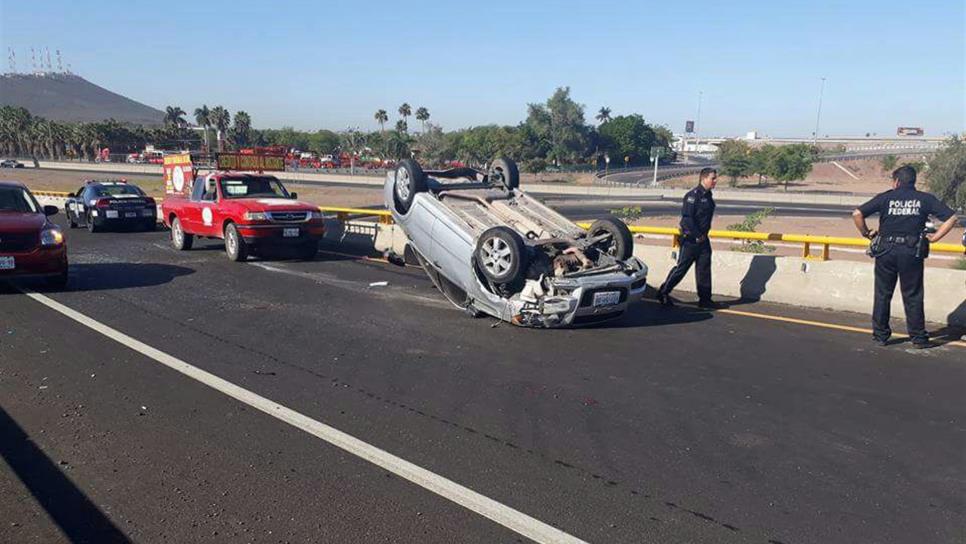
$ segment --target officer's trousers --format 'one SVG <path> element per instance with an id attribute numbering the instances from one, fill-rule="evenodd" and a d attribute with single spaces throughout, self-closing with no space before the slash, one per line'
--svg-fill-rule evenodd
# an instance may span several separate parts
<path id="1" fill-rule="evenodd" d="M 712 281 L 711 266 L 712 248 L 710 242 L 707 238 L 702 243 L 686 240 L 682 240 L 679 251 L 677 263 L 670 271 L 664 283 L 660 288 L 660 292 L 667 295 L 679 284 L 693 264 L 695 265 L 696 284 L 699 300 L 704 301 L 710 301 L 712 294 Z"/>
<path id="2" fill-rule="evenodd" d="M 890 307 L 897 281 L 899 282 L 905 310 L 907 330 L 914 343 L 923 343 L 928 341 L 928 335 L 925 329 L 924 306 L 924 287 L 923 282 L 924 260 L 915 256 L 915 248 L 902 244 L 892 244 L 888 252 L 875 259 L 875 284 L 873 314 L 873 334 L 876 339 L 885 340 L 891 336 L 890 317 Z"/>

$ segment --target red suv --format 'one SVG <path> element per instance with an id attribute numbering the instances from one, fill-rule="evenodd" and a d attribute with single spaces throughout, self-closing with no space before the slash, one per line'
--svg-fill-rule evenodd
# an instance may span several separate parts
<path id="1" fill-rule="evenodd" d="M 44 277 L 51 287 L 64 288 L 68 280 L 68 259 L 64 235 L 59 227 L 47 218 L 56 214 L 59 209 L 55 206 L 40 206 L 28 189 L 22 183 L 7 181 L 0 181 L 0 279 L 15 277 Z"/>

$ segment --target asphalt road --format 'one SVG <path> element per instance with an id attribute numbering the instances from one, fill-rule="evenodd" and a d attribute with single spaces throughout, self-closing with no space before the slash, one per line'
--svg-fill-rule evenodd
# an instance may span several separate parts
<path id="1" fill-rule="evenodd" d="M 214 242 L 180 254 L 169 247 L 165 233 L 71 233 L 71 290 L 43 295 L 157 350 L 350 435 L 580 539 L 599 543 L 674 542 L 714 543 L 961 542 L 966 538 L 966 405 L 966 350 L 952 345 L 916 352 L 903 343 L 877 349 L 861 334 L 682 307 L 670 311 L 642 302 L 623 321 L 589 330 L 533 331 L 466 316 L 444 303 L 421 272 L 324 252 L 316 262 L 276 261 L 230 263 Z M 0 287 L 0 536 L 0 542 L 521 542 L 520 534 L 138 353 L 9 287 Z M 741 310 L 865 326 L 866 318 L 755 304 Z"/>

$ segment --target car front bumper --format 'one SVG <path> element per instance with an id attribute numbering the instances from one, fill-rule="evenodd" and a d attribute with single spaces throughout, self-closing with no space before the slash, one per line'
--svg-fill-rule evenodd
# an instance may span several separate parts
<path id="1" fill-rule="evenodd" d="M 0 252 L 0 257 L 14 257 L 14 269 L 0 269 L 0 279 L 42 276 L 54 276 L 62 274 L 68 269 L 66 246 L 62 245 L 53 247 L 39 247 L 27 252 L 17 253 L 6 253 Z"/>

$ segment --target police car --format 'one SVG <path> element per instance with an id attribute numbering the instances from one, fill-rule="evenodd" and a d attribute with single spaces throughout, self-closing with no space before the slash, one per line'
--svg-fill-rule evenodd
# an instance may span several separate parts
<path id="1" fill-rule="evenodd" d="M 76 193 L 70 193 L 65 206 L 65 211 L 70 228 L 85 226 L 91 233 L 108 228 L 126 227 L 144 230 L 155 230 L 157 222 L 157 206 L 155 200 L 138 187 L 123 180 L 106 181 L 88 180 Z"/>

